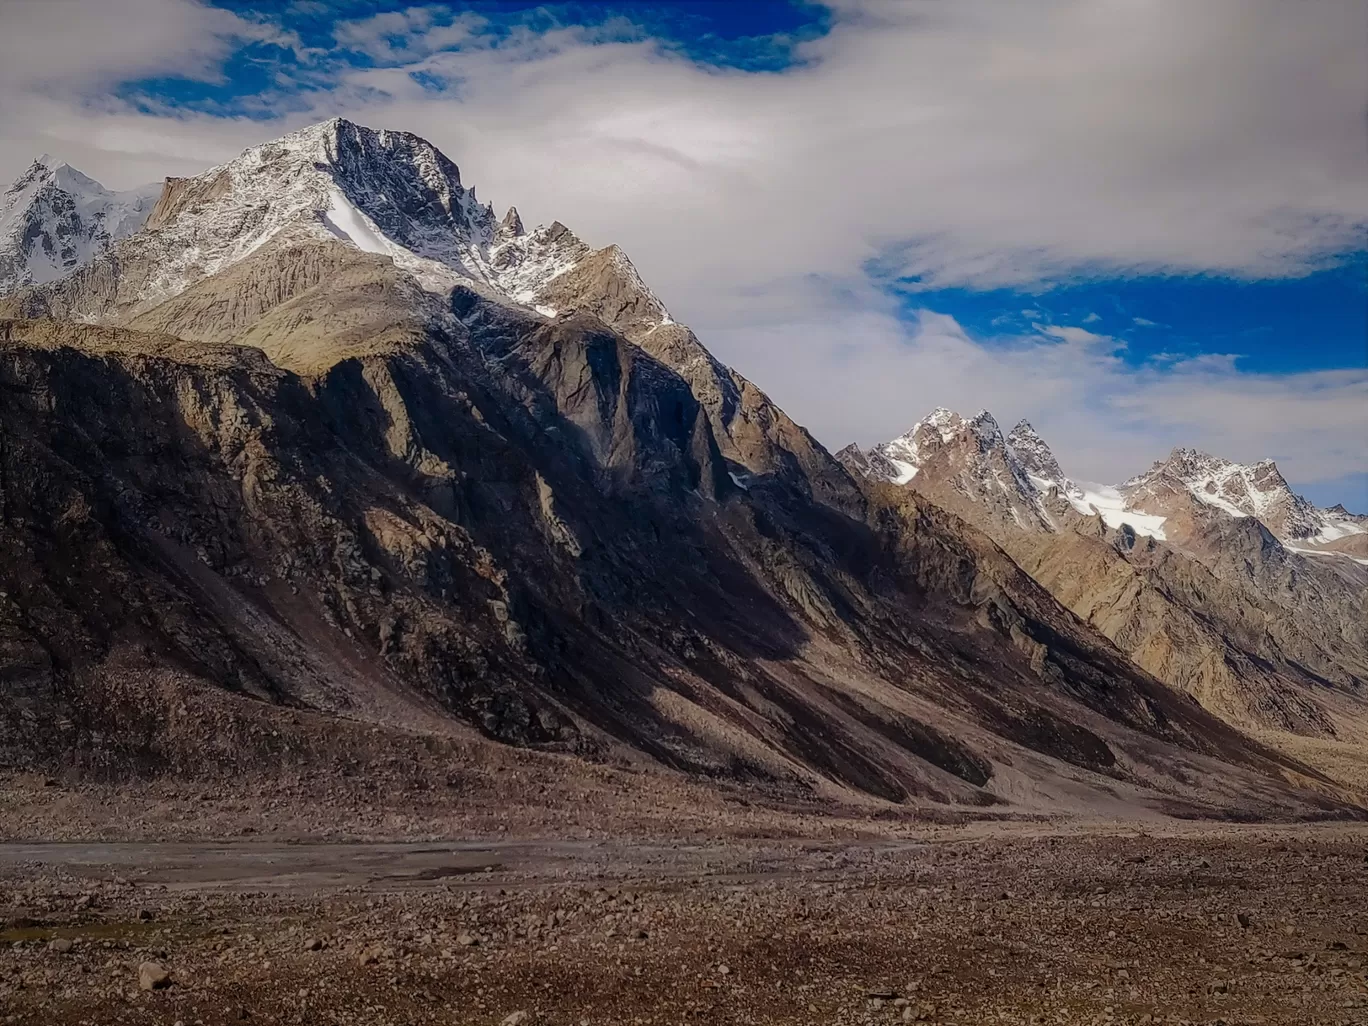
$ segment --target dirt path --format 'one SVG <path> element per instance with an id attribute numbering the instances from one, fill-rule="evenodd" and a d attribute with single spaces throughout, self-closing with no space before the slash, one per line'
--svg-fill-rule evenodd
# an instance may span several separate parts
<path id="1" fill-rule="evenodd" d="M 567 886 L 598 882 L 707 880 L 713 883 L 753 884 L 810 874 L 838 877 L 842 870 L 831 862 L 838 852 L 841 861 L 876 856 L 890 858 L 923 850 L 927 841 L 894 841 L 864 844 L 785 842 L 704 845 L 664 842 L 656 844 L 602 841 L 544 841 L 328 844 L 231 841 L 217 844 L 187 843 L 0 843 L 0 876 L 19 871 L 47 870 L 92 883 L 118 876 L 156 885 L 174 892 L 217 891 L 232 892 L 268 891 L 284 895 L 307 896 L 350 888 L 384 892 L 411 889 Z"/>

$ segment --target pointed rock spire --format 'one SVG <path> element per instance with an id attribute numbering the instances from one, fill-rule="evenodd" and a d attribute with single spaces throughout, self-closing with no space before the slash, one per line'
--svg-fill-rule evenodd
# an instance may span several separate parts
<path id="1" fill-rule="evenodd" d="M 526 234 L 524 226 L 516 207 L 510 207 L 499 225 L 499 234 L 513 237 L 520 237 Z"/>
<path id="2" fill-rule="evenodd" d="M 1006 441 L 1019 463 L 1026 472 L 1036 477 L 1052 481 L 1062 486 L 1067 485 L 1067 480 L 1054 454 L 1045 441 L 1027 420 L 1023 419 L 1012 429 Z"/>

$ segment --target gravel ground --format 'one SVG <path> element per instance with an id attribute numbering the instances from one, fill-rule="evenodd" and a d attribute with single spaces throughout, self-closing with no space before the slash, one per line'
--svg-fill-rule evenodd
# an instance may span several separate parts
<path id="1" fill-rule="evenodd" d="M 929 829 L 923 837 L 869 842 L 509 842 L 315 845 L 277 843 L 0 845 L 0 1022 L 20 1024 L 443 1024 L 890 1023 L 1367 1024 L 1368 831 L 1361 827 L 1244 828 L 1189 825 L 1164 831 L 983 825 Z"/>

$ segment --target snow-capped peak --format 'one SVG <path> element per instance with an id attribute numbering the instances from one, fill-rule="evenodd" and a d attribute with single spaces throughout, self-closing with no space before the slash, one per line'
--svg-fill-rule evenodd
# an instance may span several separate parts
<path id="1" fill-rule="evenodd" d="M 888 442 L 876 445 L 867 456 L 871 461 L 870 474 L 896 484 L 906 484 L 916 476 L 928 451 L 927 443 L 938 439 L 941 444 L 948 444 L 964 426 L 965 422 L 958 414 L 944 407 L 938 407 L 928 415 L 915 423 L 907 432 Z"/>
<path id="2" fill-rule="evenodd" d="M 991 509 L 1024 529 L 1050 529 L 1051 518 L 1027 472 L 1007 442 L 996 419 L 984 409 L 969 419 L 941 406 L 917 422 L 908 432 L 865 453 L 852 446 L 841 452 L 842 461 L 849 469 L 868 477 L 903 485 L 917 480 L 919 486 L 948 490 L 955 495 Z"/>
<path id="3" fill-rule="evenodd" d="M 915 436 L 922 427 L 934 428 L 944 442 L 949 442 L 964 423 L 963 418 L 957 413 L 944 407 L 937 407 L 927 416 L 915 424 L 912 429 L 901 437 L 908 438 Z"/>
<path id="4" fill-rule="evenodd" d="M 1197 449 L 1178 447 L 1144 473 L 1123 485 L 1129 490 L 1140 492 L 1165 479 L 1181 483 L 1198 499 L 1235 517 L 1260 517 L 1273 512 L 1279 506 L 1311 508 L 1311 504 L 1293 493 L 1273 460 L 1263 460 L 1250 465 L 1239 464 Z"/>
<path id="5" fill-rule="evenodd" d="M 443 292 L 461 283 L 553 315 L 559 311 L 540 296 L 550 282 L 577 266 L 594 251 L 558 222 L 527 231 L 515 208 L 501 219 L 462 182 L 458 167 L 431 143 L 411 133 L 366 128 L 339 117 L 247 149 L 234 159 L 191 178 L 169 179 L 144 231 L 127 241 L 129 264 L 155 269 L 133 292 L 132 309 L 145 310 L 176 295 L 200 279 L 222 271 L 270 244 L 333 240 L 388 257 L 430 291 Z M 668 323 L 668 315 L 657 301 L 652 323 Z"/>
<path id="6" fill-rule="evenodd" d="M 93 258 L 116 241 L 137 231 L 145 224 L 161 186 L 146 186 L 125 192 L 112 192 L 85 174 L 45 154 L 33 162 L 0 197 L 0 294 L 31 284 L 40 284 L 58 279 Z"/>
<path id="7" fill-rule="evenodd" d="M 1004 442 L 1001 428 L 993 416 L 985 409 L 978 412 L 968 423 L 969 429 L 979 439 L 981 444 L 987 446 L 994 446 Z"/>
<path id="8" fill-rule="evenodd" d="M 851 445 L 838 456 L 848 469 L 865 476 L 917 488 L 941 501 L 971 500 L 981 510 L 996 509 L 996 523 L 1007 522 L 1028 530 L 1058 530 L 1059 514 L 1071 507 L 1084 516 L 1099 516 L 1108 527 L 1169 541 L 1166 526 L 1173 517 L 1190 526 L 1192 510 L 1206 510 L 1205 517 L 1254 517 L 1294 551 L 1347 555 L 1368 563 L 1368 516 L 1353 515 L 1341 507 L 1321 510 L 1293 491 L 1271 459 L 1243 465 L 1192 448 L 1178 447 L 1146 472 L 1115 487 L 1070 480 L 1046 442 L 1028 421 L 1021 420 L 1004 440 L 996 420 L 984 410 L 968 421 L 948 409 L 938 408 L 903 435 L 864 452 Z"/>
<path id="9" fill-rule="evenodd" d="M 971 500 L 979 510 L 993 510 L 996 520 L 1027 531 L 1058 531 L 1060 515 L 1072 508 L 1084 516 L 1101 516 L 1109 527 L 1129 526 L 1135 533 L 1163 538 L 1164 517 L 1127 509 L 1124 495 L 1111 487 L 1078 485 L 1065 475 L 1051 449 L 1027 421 L 1020 421 L 1005 439 L 995 418 L 985 409 L 969 420 L 941 406 L 903 435 L 863 453 L 854 447 L 843 450 L 842 460 L 848 468 L 870 477 L 898 484 L 911 484 L 944 500 L 954 498 Z"/>
<path id="10" fill-rule="evenodd" d="M 1122 488 L 1138 499 L 1176 482 L 1201 502 L 1235 517 L 1256 517 L 1279 536 L 1289 540 L 1313 538 L 1326 526 L 1327 511 L 1321 510 L 1293 491 L 1272 460 L 1264 459 L 1252 464 L 1240 464 L 1191 448 L 1182 447 L 1174 449 L 1166 459 L 1159 461 L 1146 473 L 1125 483 Z"/>
<path id="11" fill-rule="evenodd" d="M 495 239 L 495 215 L 462 185 L 457 167 L 428 142 L 410 133 L 370 130 L 339 117 L 250 148 L 229 162 L 189 179 L 171 179 L 149 223 L 149 246 L 157 256 L 160 273 L 144 287 L 143 300 L 150 302 L 176 294 L 198 278 L 219 272 L 274 240 L 338 239 L 366 251 L 387 255 L 430 287 L 448 286 L 463 278 L 486 279 L 484 254 Z"/>

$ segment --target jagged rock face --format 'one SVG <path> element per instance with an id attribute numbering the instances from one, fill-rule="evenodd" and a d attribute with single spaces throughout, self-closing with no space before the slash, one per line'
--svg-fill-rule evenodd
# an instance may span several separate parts
<path id="1" fill-rule="evenodd" d="M 0 198 L 0 296 L 24 285 L 54 281 L 90 261 L 116 241 L 139 230 L 147 218 L 158 191 L 153 185 L 122 193 L 111 192 L 70 166 L 43 157 L 33 163 Z"/>
<path id="2" fill-rule="evenodd" d="M 845 512 L 859 514 L 863 503 L 858 487 L 831 456 L 752 384 L 718 362 L 686 327 L 675 323 L 618 246 L 593 251 L 560 222 L 526 231 L 515 209 L 500 221 L 462 185 L 456 166 L 429 143 L 408 133 L 376 132 L 338 118 L 248 150 L 235 160 L 191 179 L 169 181 L 145 230 L 56 283 L 22 292 L 0 303 L 0 314 L 130 324 L 212 341 L 232 337 L 235 326 L 276 292 L 272 277 L 294 275 L 330 242 L 385 258 L 431 293 L 442 295 L 455 291 L 515 303 L 546 317 L 588 312 L 685 377 L 710 419 L 719 447 L 738 480 L 782 478 Z M 261 325 L 247 344 L 288 336 L 290 348 L 309 348 L 297 332 L 319 333 L 294 318 L 283 333 L 278 325 Z M 262 252 L 284 253 L 275 264 L 261 264 Z M 355 324 L 375 319 L 358 311 L 347 314 Z M 205 292 L 219 295 L 206 306 Z"/>
<path id="3" fill-rule="evenodd" d="M 375 131 L 338 118 L 248 150 L 233 160 L 193 178 L 168 180 L 147 222 L 147 230 L 121 242 L 109 254 L 98 254 L 86 273 L 26 297 L 22 310 L 117 324 L 176 296 L 200 280 L 221 273 L 270 245 L 288 246 L 336 240 L 363 251 L 386 257 L 428 289 L 440 292 L 458 284 L 473 285 L 489 293 L 526 304 L 553 277 L 569 270 L 592 251 L 559 224 L 526 233 L 508 224 L 501 230 L 493 212 L 462 184 L 457 166 L 428 142 L 408 133 Z"/>
<path id="4" fill-rule="evenodd" d="M 950 410 L 938 408 L 899 438 L 877 445 L 867 455 L 845 450 L 848 469 L 860 469 L 867 476 L 898 485 L 908 485 L 945 508 L 975 523 L 1001 525 L 1004 530 L 1046 531 L 1054 529 L 1049 504 L 1030 479 L 1028 467 L 1004 437 L 996 421 L 984 410 L 968 421 Z"/>
<path id="5" fill-rule="evenodd" d="M 1356 524 L 1343 512 L 1319 510 L 1291 492 L 1271 461 L 1245 468 L 1192 450 L 1177 450 L 1148 473 L 1114 488 L 1078 485 L 1068 478 L 1044 440 L 1023 421 L 999 447 L 991 431 L 964 433 L 965 420 L 940 409 L 908 435 L 871 451 L 863 465 L 848 453 L 846 463 L 867 477 L 906 484 L 985 530 L 1067 607 L 1102 631 L 1142 666 L 1242 728 L 1340 740 L 1351 748 L 1368 729 L 1368 574 L 1352 559 L 1296 551 L 1318 545 L 1311 537 L 1351 542 Z M 1040 510 L 1040 518 L 1005 515 L 988 497 L 1007 494 Z M 889 455 L 902 463 L 891 471 L 874 463 L 874 454 Z M 939 455 L 951 441 L 959 461 Z M 1011 491 L 997 486 L 1008 480 L 1018 483 Z M 1017 472 L 993 471 L 1006 463 Z M 1334 525 L 1348 523 L 1338 539 Z"/>
<path id="6" fill-rule="evenodd" d="M 1269 568 L 1253 580 L 1230 567 L 1210 565 L 1168 545 L 1146 538 L 1127 546 L 1120 537 L 1109 539 L 1066 532 L 1007 541 L 1012 556 L 1063 603 L 1113 640 L 1139 664 L 1242 728 L 1353 741 L 1358 731 L 1368 674 L 1361 630 L 1352 625 L 1364 612 L 1361 600 L 1348 583 L 1331 581 L 1328 595 L 1295 578 L 1270 587 L 1277 574 Z M 1224 541 L 1233 558 L 1270 559 L 1269 555 L 1235 555 L 1238 539 Z M 1265 530 L 1264 542 L 1277 544 Z"/>
<path id="7" fill-rule="evenodd" d="M 1007 445 L 1020 467 L 1027 475 L 1063 486 L 1071 486 L 1052 450 L 1029 422 L 1023 419 L 1012 430 L 1007 439 Z"/>
<path id="8" fill-rule="evenodd" d="M 1344 511 L 1321 510 L 1292 490 L 1271 459 L 1244 466 L 1192 449 L 1178 448 L 1144 474 L 1121 485 L 1129 506 L 1151 508 L 1187 525 L 1204 526 L 1232 517 L 1256 518 L 1282 541 L 1297 548 L 1320 549 L 1355 555 L 1368 550 L 1368 517 L 1356 517 Z"/>

